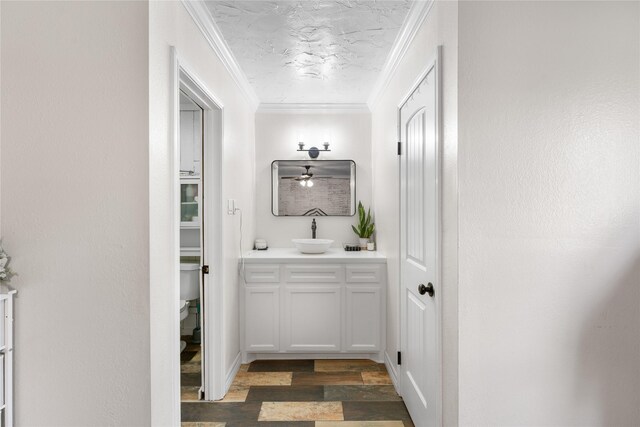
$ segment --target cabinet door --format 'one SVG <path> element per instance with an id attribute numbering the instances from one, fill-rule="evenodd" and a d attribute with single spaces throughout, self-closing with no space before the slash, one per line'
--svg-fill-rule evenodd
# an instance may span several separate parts
<path id="1" fill-rule="evenodd" d="M 279 350 L 279 342 L 280 338 L 279 327 L 279 286 L 245 286 L 244 321 L 245 345 L 244 347 L 245 351 L 254 352 L 271 352 Z"/>
<path id="2" fill-rule="evenodd" d="M 5 387 L 5 355 L 1 353 L 0 358 L 0 405 L 4 406 L 5 404 L 5 397 L 4 393 Z"/>
<path id="3" fill-rule="evenodd" d="M 182 110 L 180 113 L 180 171 L 189 171 L 196 175 L 200 175 L 201 169 L 202 133 L 202 115 L 203 113 L 201 109 L 195 110 Z"/>
<path id="4" fill-rule="evenodd" d="M 352 352 L 370 352 L 379 351 L 380 347 L 381 323 L 382 322 L 381 291 L 379 287 L 369 286 L 347 286 L 346 293 L 346 346 L 345 350 Z"/>
<path id="5" fill-rule="evenodd" d="M 198 179 L 181 179 L 180 190 L 180 202 L 181 228 L 197 228 L 200 224 L 200 188 L 200 183 Z"/>
<path id="6" fill-rule="evenodd" d="M 283 316 L 283 321 L 285 337 L 284 342 L 287 351 L 308 352 L 335 352 L 341 350 L 341 315 L 342 311 L 341 302 L 342 287 L 338 286 L 327 285 L 323 286 L 306 285 L 288 286 L 285 291 L 285 304 Z"/>

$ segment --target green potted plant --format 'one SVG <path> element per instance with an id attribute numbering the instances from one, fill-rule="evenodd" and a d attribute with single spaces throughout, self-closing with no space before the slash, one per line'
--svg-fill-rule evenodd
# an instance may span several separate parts
<path id="1" fill-rule="evenodd" d="M 370 207 L 366 213 L 363 205 L 361 201 L 359 201 L 358 206 L 358 222 L 357 226 L 352 225 L 353 231 L 358 235 L 360 242 L 360 247 L 366 250 L 369 239 L 373 233 L 375 229 L 375 225 L 371 218 Z"/>

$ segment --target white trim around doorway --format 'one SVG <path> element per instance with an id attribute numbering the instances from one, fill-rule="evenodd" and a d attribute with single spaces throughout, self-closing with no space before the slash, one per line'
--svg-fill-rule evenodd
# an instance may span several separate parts
<path id="1" fill-rule="evenodd" d="M 180 183 L 179 169 L 180 165 L 179 126 L 180 111 L 179 92 L 183 91 L 204 109 L 203 173 L 204 181 L 202 185 L 204 255 L 201 264 L 208 265 L 210 273 L 204 277 L 203 283 L 202 328 L 204 372 L 203 380 L 204 400 L 218 400 L 224 396 L 226 389 L 226 378 L 224 365 L 223 312 L 223 292 L 222 279 L 223 275 L 222 222 L 222 175 L 224 106 L 216 96 L 211 92 L 188 64 L 181 57 L 173 46 L 171 50 L 173 75 L 172 82 L 172 146 L 170 151 L 172 170 L 172 199 L 174 224 L 173 235 L 176 243 L 174 247 L 175 273 L 173 282 L 176 305 L 171 338 L 176 344 L 176 351 L 171 356 L 171 363 L 174 374 L 173 404 L 178 417 L 176 426 L 180 424 L 180 367 L 179 344 L 180 337 L 179 324 L 179 289 L 180 229 L 179 225 Z"/>

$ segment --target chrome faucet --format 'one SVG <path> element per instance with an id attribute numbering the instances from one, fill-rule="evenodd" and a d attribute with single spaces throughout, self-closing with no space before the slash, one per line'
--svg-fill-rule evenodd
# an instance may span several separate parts
<path id="1" fill-rule="evenodd" d="M 311 227 L 312 233 L 312 239 L 316 239 L 316 234 L 317 226 L 315 218 L 314 220 L 313 218 Z"/>

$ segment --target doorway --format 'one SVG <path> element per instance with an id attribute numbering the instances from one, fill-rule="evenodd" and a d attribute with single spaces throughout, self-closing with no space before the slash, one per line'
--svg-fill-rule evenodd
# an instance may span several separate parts
<path id="1" fill-rule="evenodd" d="M 400 171 L 400 284 L 401 347 L 402 362 L 400 366 L 402 395 L 413 420 L 417 426 L 432 426 L 441 425 L 442 390 L 441 383 L 441 309 L 440 264 L 441 260 L 440 241 L 441 232 L 440 169 L 441 147 L 439 138 L 441 128 L 440 123 L 439 48 L 435 57 L 400 104 L 398 114 L 399 136 L 401 144 Z"/>
<path id="2" fill-rule="evenodd" d="M 200 350 L 199 360 L 191 360 L 189 380 L 189 384 L 198 390 L 189 397 L 198 400 L 220 400 L 225 393 L 224 354 L 224 342 L 222 334 L 222 315 L 223 288 L 221 284 L 223 251 L 222 246 L 222 155 L 223 131 L 223 106 L 189 67 L 184 64 L 173 49 L 175 77 L 173 87 L 174 99 L 173 106 L 174 112 L 173 177 L 174 201 L 177 211 L 174 232 L 179 246 L 176 250 L 176 272 L 185 273 L 179 264 L 195 263 L 199 298 L 191 314 L 198 314 L 199 326 L 192 323 L 182 327 L 187 337 L 191 337 L 191 351 Z M 178 379 L 174 390 L 176 413 L 180 413 L 181 357 L 172 357 L 172 367 Z M 175 285 L 175 295 L 180 292 L 180 281 L 176 276 Z M 180 328 L 176 327 L 174 337 L 177 343 L 180 339 Z M 192 143 L 182 146 L 181 139 L 189 139 Z M 178 325 L 180 321 L 177 311 L 175 321 Z"/>
<path id="3" fill-rule="evenodd" d="M 203 261 L 206 248 L 205 244 L 203 222 L 205 207 L 202 201 L 202 190 L 205 177 L 202 165 L 205 132 L 204 127 L 204 109 L 181 88 L 180 97 L 179 143 L 180 147 L 180 208 L 179 212 L 180 236 L 180 339 L 180 379 L 181 401 L 190 400 L 199 400 L 204 397 L 205 359 L 201 356 L 204 354 L 205 342 L 202 338 L 201 320 L 204 314 Z"/>

